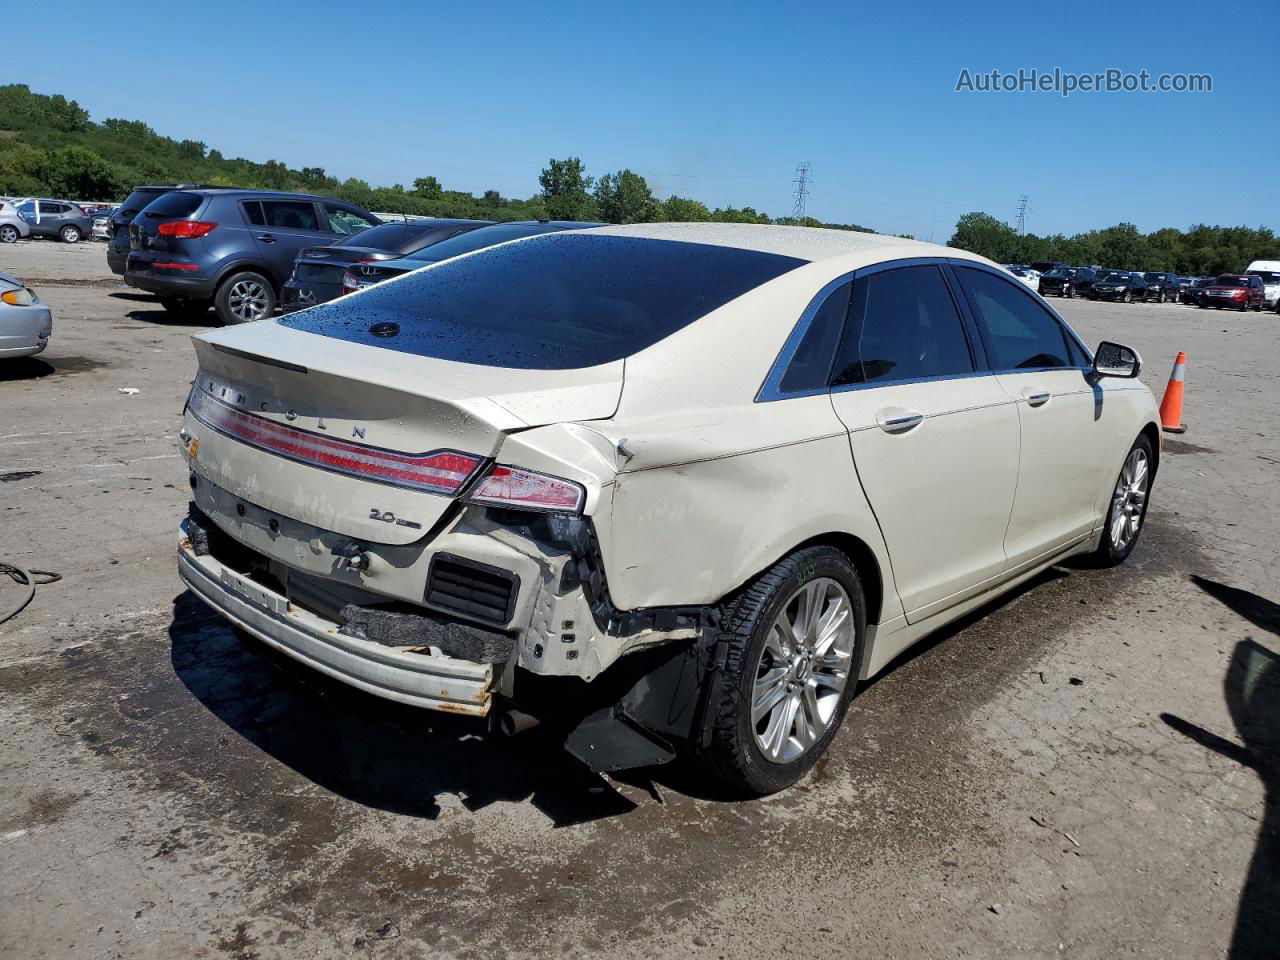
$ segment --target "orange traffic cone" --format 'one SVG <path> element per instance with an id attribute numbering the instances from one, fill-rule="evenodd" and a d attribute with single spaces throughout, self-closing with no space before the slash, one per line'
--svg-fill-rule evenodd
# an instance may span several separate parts
<path id="1" fill-rule="evenodd" d="M 1164 432 L 1177 434 L 1186 433 L 1187 427 L 1181 422 L 1185 375 L 1186 353 L 1180 351 L 1177 355 L 1169 381 L 1160 406 L 1160 415 Z"/>

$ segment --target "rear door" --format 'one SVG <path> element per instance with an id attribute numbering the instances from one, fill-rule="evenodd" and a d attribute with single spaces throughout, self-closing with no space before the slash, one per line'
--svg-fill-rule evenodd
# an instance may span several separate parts
<path id="1" fill-rule="evenodd" d="M 1015 403 L 987 371 L 980 347 L 965 323 L 942 267 L 936 263 L 879 267 L 856 278 L 846 327 L 832 375 L 831 402 L 849 434 L 856 474 L 876 516 L 889 552 L 895 581 L 909 621 L 916 622 L 978 592 L 1005 570 L 1004 535 L 1014 500 L 1018 466 L 1019 425 Z"/>
<path id="2" fill-rule="evenodd" d="M 1020 431 L 1020 449 L 1017 491 L 1004 542 L 1011 569 L 1027 565 L 1089 534 L 1099 521 L 1099 497 L 1106 488 L 1106 475 L 1114 468 L 1107 455 L 1115 448 L 1118 423 L 1100 387 L 1090 379 L 1091 364 L 1086 350 L 1053 312 L 1032 294 L 988 269 L 956 262 L 951 266 L 980 335 L 998 382 L 1016 406 Z"/>
<path id="3" fill-rule="evenodd" d="M 307 200 L 263 198 L 243 201 L 241 205 L 260 255 L 272 271 L 274 281 L 278 287 L 290 275 L 296 255 L 305 247 L 326 245 L 336 238 L 336 234 L 327 228 L 327 221 L 323 220 L 317 203 Z"/>

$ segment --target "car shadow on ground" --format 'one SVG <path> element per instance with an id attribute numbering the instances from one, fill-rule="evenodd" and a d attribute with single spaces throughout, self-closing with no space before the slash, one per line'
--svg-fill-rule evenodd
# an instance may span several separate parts
<path id="1" fill-rule="evenodd" d="M 175 327 L 185 327 L 197 329 L 205 329 L 216 325 L 216 319 L 211 310 L 203 313 L 177 314 L 169 312 L 157 303 L 153 309 L 145 310 L 132 310 L 125 314 L 128 319 L 151 324 Z"/>
<path id="2" fill-rule="evenodd" d="M 46 361 L 35 357 L 22 357 L 0 363 L 0 382 L 9 382 L 42 378 L 55 372 L 55 367 Z"/>
<path id="3" fill-rule="evenodd" d="M 404 706 L 346 687 L 273 652 L 249 637 L 242 638 L 188 591 L 175 598 L 170 634 L 172 668 L 192 695 L 236 734 L 314 784 L 363 806 L 432 820 L 439 815 L 441 795 L 456 795 L 468 810 L 476 811 L 496 802 L 529 802 L 560 827 L 627 813 L 636 806 L 566 754 L 552 732 L 537 728 L 514 737 L 486 736 L 486 722 Z M 234 762 L 220 757 L 212 762 Z"/>
<path id="4" fill-rule="evenodd" d="M 1245 880 L 1228 957 L 1232 960 L 1260 960 L 1280 956 L 1280 656 L 1249 637 L 1236 645 L 1224 681 L 1225 700 L 1241 744 L 1173 714 L 1163 713 L 1160 718 L 1175 731 L 1235 762 L 1254 770 L 1263 782 L 1265 794 L 1264 810 L 1256 847 Z M 1193 583 L 1258 628 L 1280 637 L 1280 605 L 1254 593 L 1194 575 Z"/>

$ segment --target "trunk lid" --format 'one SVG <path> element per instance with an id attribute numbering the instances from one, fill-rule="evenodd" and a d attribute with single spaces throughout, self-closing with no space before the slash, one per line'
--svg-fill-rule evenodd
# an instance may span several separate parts
<path id="1" fill-rule="evenodd" d="M 346 270 L 354 264 L 396 259 L 399 255 L 395 253 L 373 248 L 351 246 L 308 247 L 300 252 L 294 266 L 293 275 L 296 280 L 303 281 L 339 283 Z"/>
<path id="2" fill-rule="evenodd" d="M 392 461 L 449 450 L 483 461 L 462 489 L 497 456 L 507 433 L 550 423 L 608 418 L 616 411 L 622 387 L 623 361 L 577 370 L 524 370 L 481 366 L 399 353 L 372 346 L 343 342 L 264 321 L 200 334 L 193 338 L 200 367 L 185 425 L 199 441 L 192 469 L 240 498 L 266 510 L 354 538 L 376 543 L 406 544 L 426 536 L 456 500 L 457 494 L 415 489 L 378 476 L 318 462 L 311 450 L 336 463 L 352 456 Z M 266 447 L 254 438 L 269 438 Z"/>

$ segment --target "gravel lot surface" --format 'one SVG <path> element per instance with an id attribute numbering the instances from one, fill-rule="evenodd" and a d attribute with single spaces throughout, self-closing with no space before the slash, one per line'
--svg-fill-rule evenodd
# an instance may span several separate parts
<path id="1" fill-rule="evenodd" d="M 1185 436 L 1167 440 L 1147 528 L 1131 562 L 1112 572 L 1060 567 L 925 644 L 863 690 L 830 754 L 800 787 L 761 802 L 721 803 L 674 769 L 606 783 L 583 772 L 536 732 L 509 741 L 479 741 L 438 718 L 303 685 L 240 648 L 230 630 L 183 591 L 174 571 L 174 535 L 188 498 L 175 432 L 195 361 L 188 339 L 199 327 L 170 321 L 154 299 L 122 289 L 106 269 L 102 244 L 31 242 L 0 248 L 0 269 L 28 279 L 56 312 L 53 343 L 41 358 L 0 364 L 0 558 L 62 573 L 0 635 L 0 956 L 33 958 L 589 956 L 1142 957 L 1275 957 L 1280 951 L 1280 696 L 1241 706 L 1255 667 L 1280 652 L 1280 384 L 1280 318 L 1162 305 L 1055 303 L 1089 343 L 1107 338 L 1134 345 L 1148 362 L 1143 379 L 1159 393 L 1178 349 L 1189 352 Z M 0 609 L 17 599 L 17 587 L 0 578 Z"/>

